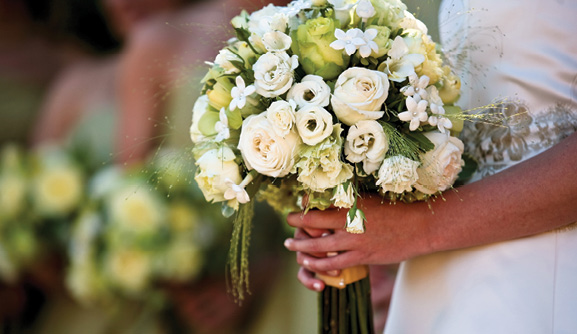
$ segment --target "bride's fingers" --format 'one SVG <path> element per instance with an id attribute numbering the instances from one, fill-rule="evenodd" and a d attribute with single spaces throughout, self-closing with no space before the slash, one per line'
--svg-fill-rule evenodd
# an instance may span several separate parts
<path id="1" fill-rule="evenodd" d="M 351 245 L 351 236 L 339 234 L 331 234 L 318 238 L 304 238 L 299 239 L 295 238 L 289 238 L 285 240 L 284 244 L 287 249 L 291 251 L 298 251 L 310 254 L 316 253 L 316 254 L 320 253 L 324 254 L 348 250 Z"/>
<path id="2" fill-rule="evenodd" d="M 329 276 L 333 276 L 343 269 L 357 265 L 366 264 L 366 262 L 360 252 L 352 251 L 344 252 L 335 256 L 323 258 L 316 258 L 304 253 L 297 253 L 297 262 L 303 267 L 312 272 L 327 274 L 332 274 Z"/>
<path id="3" fill-rule="evenodd" d="M 330 230 L 341 229 L 346 225 L 346 214 L 347 210 L 330 209 L 325 211 L 315 210 L 310 210 L 307 214 L 301 213 L 292 213 L 287 217 L 287 221 L 290 226 L 309 229 L 326 229 Z"/>
<path id="4" fill-rule="evenodd" d="M 313 273 L 306 269 L 301 267 L 297 275 L 298 280 L 307 288 L 311 290 L 316 291 L 318 292 L 323 290 L 325 286 L 324 282 L 314 277 L 314 273 Z"/>
<path id="5" fill-rule="evenodd" d="M 308 260 L 311 255 L 312 254 L 305 254 L 301 252 L 297 252 L 297 255 L 296 259 L 298 264 L 305 268 L 309 269 L 307 266 L 309 260 Z M 321 274 L 327 276 L 337 276 L 340 274 L 340 270 L 330 270 L 332 271 L 325 272 L 321 272 L 315 271 L 316 273 Z M 313 258 L 315 256 L 313 255 L 312 255 Z"/>

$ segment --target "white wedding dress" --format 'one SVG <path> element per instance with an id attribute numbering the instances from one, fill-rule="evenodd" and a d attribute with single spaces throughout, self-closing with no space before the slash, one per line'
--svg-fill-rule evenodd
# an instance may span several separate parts
<path id="1" fill-rule="evenodd" d="M 462 78 L 463 93 L 458 105 L 469 108 L 487 105 L 498 100 L 505 100 L 489 110 L 502 113 L 505 127 L 495 127 L 480 123 L 474 124 L 463 133 L 466 145 L 481 164 L 476 179 L 492 174 L 544 151 L 575 131 L 577 125 L 577 0 L 445 0 L 441 6 L 439 21 L 442 44 L 449 60 Z M 512 334 L 577 333 L 577 229 L 571 227 L 516 240 L 461 250 L 443 252 L 416 258 L 402 264 L 398 275 L 385 334 L 425 334 L 430 333 L 453 334 Z"/>

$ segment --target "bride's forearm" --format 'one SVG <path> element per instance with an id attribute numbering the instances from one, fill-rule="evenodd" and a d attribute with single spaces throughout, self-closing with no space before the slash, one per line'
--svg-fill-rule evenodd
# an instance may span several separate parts
<path id="1" fill-rule="evenodd" d="M 434 215 L 428 230 L 430 245 L 436 251 L 454 249 L 513 239 L 545 232 L 577 221 L 577 134 L 574 134 L 556 146 L 541 154 L 495 175 L 448 192 L 444 196 L 446 200 L 438 200 L 432 204 Z"/>

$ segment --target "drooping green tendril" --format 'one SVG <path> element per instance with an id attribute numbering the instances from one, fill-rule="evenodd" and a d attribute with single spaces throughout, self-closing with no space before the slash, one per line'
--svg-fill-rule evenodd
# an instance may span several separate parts
<path id="1" fill-rule="evenodd" d="M 245 204 L 241 204 L 238 211 L 233 224 L 233 229 L 227 263 L 228 271 L 227 282 L 229 290 L 237 303 L 241 305 L 246 293 L 250 294 L 249 283 L 249 249 L 252 226 L 252 220 L 254 213 L 254 202 L 252 201 Z"/>

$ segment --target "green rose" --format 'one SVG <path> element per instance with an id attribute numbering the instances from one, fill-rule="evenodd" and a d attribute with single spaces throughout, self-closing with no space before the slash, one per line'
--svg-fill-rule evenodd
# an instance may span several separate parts
<path id="1" fill-rule="evenodd" d="M 320 17 L 308 21 L 304 24 L 298 27 L 297 31 L 293 33 L 292 40 L 293 38 L 292 50 L 299 58 L 301 65 L 306 73 L 320 76 L 327 80 L 335 79 L 342 71 L 348 67 L 350 57 L 345 54 L 342 50 L 336 50 L 328 46 L 335 40 L 334 31 L 339 25 L 338 21 L 328 18 Z"/>
<path id="2" fill-rule="evenodd" d="M 216 82 L 211 89 L 206 92 L 210 105 L 217 110 L 228 107 L 232 99 L 231 92 L 232 88 L 235 86 L 228 77 L 221 77 L 217 79 L 216 78 Z"/>
<path id="3" fill-rule="evenodd" d="M 368 25 L 374 25 L 387 26 L 395 28 L 399 27 L 399 23 L 404 17 L 404 13 L 407 8 L 403 2 L 399 0 L 371 0 L 371 3 L 375 9 L 376 14 L 368 20 Z"/>
<path id="4" fill-rule="evenodd" d="M 322 193 L 339 185 L 350 179 L 353 175 L 353 170 L 351 165 L 340 160 L 343 140 L 341 136 L 342 130 L 340 123 L 333 126 L 333 133 L 326 139 L 322 142 L 314 146 L 303 145 L 303 148 L 300 153 L 301 158 L 295 166 L 299 171 L 297 180 L 303 184 L 305 190 L 309 190 Z"/>
<path id="5" fill-rule="evenodd" d="M 367 29 L 373 29 L 377 30 L 377 35 L 373 40 L 378 46 L 378 52 L 372 51 L 371 56 L 377 58 L 384 57 L 390 49 L 392 45 L 392 41 L 390 38 L 391 31 L 388 27 L 375 25 L 367 26 Z"/>

